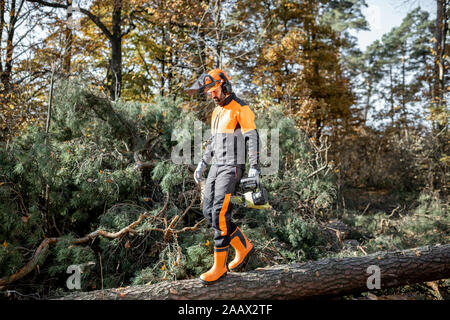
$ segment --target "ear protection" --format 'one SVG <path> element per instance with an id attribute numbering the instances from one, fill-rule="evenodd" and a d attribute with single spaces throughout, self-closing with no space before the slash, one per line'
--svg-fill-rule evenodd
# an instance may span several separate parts
<path id="1" fill-rule="evenodd" d="M 226 95 L 227 93 L 229 94 L 233 93 L 232 86 L 230 82 L 228 80 L 224 74 L 225 73 L 220 72 L 219 75 L 220 78 L 224 81 L 222 85 L 222 90 Z"/>

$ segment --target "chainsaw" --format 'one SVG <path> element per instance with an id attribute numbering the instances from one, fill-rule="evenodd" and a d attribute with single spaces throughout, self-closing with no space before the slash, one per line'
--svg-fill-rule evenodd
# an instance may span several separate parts
<path id="1" fill-rule="evenodd" d="M 237 205 L 243 205 L 244 207 L 258 209 L 272 209 L 268 202 L 268 193 L 261 183 L 259 176 L 258 176 L 241 179 L 239 187 L 240 191 L 235 196 L 231 196 L 231 202 Z"/>

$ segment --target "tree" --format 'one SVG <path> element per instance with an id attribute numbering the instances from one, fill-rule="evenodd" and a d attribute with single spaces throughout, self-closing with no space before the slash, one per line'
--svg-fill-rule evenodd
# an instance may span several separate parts
<path id="1" fill-rule="evenodd" d="M 213 33 L 212 26 L 212 13 L 214 9 L 214 3 L 209 4 L 205 1 L 155 1 L 147 2 L 148 6 L 146 12 L 136 16 L 135 21 L 136 28 L 127 38 L 128 45 L 124 48 L 124 53 L 127 57 L 125 64 L 127 71 L 126 77 L 127 81 L 126 99 L 133 99 L 144 92 L 147 100 L 157 94 L 161 96 L 168 95 L 175 97 L 186 94 L 184 90 L 186 86 L 213 65 L 214 58 L 207 55 L 207 37 Z"/>
<path id="2" fill-rule="evenodd" d="M 357 122 L 357 114 L 352 108 L 354 97 L 350 87 L 350 80 L 345 76 L 341 58 L 341 50 L 350 45 L 343 40 L 349 27 L 364 26 L 363 18 L 357 14 L 363 2 L 357 1 L 306 1 L 299 3 L 284 1 L 272 1 L 254 2 L 237 2 L 235 20 L 240 21 L 235 33 L 241 30 L 252 30 L 245 40 L 249 39 L 250 47 L 240 38 L 236 38 L 237 49 L 230 59 L 237 57 L 234 63 L 235 68 L 242 70 L 242 79 L 257 86 L 256 92 L 269 96 L 286 105 L 286 112 L 296 118 L 298 125 L 311 134 L 318 135 L 325 129 L 329 131 L 336 132 Z M 344 23 L 345 19 L 353 21 Z M 354 8 L 355 16 L 351 13 Z"/>
<path id="3" fill-rule="evenodd" d="M 36 95 L 36 91 L 33 84 L 36 78 L 42 71 L 31 68 L 29 56 L 32 47 L 36 44 L 37 40 L 32 38 L 32 29 L 37 25 L 39 20 L 35 20 L 35 15 L 30 9 L 26 1 L 18 0 L 7 1 L 3 0 L 0 3 L 0 116 L 0 140 L 7 140 L 24 128 L 31 122 L 35 121 L 42 106 L 39 102 L 33 100 Z"/>
<path id="4" fill-rule="evenodd" d="M 435 59 L 434 68 L 433 95 L 432 104 L 435 109 L 440 110 L 436 112 L 443 115 L 443 117 L 437 121 L 436 128 L 439 131 L 443 130 L 446 124 L 448 119 L 445 115 L 447 115 L 445 95 L 448 69 L 446 62 L 445 56 L 448 58 L 447 46 L 446 45 L 448 28 L 448 15 L 449 5 L 447 0 L 436 0 L 437 8 L 435 31 L 434 38 L 435 45 L 434 50 L 434 55 Z"/>
<path id="5" fill-rule="evenodd" d="M 100 29 L 102 33 L 109 41 L 111 48 L 111 52 L 109 64 L 108 80 L 110 96 L 113 100 L 119 99 L 122 88 L 122 38 L 134 28 L 133 19 L 133 12 L 140 9 L 141 1 L 135 1 L 131 2 L 122 0 L 111 0 L 106 3 L 103 1 L 99 3 L 95 1 L 90 9 L 80 8 L 76 8 L 86 16 Z M 49 7 L 68 9 L 72 5 L 70 1 L 64 4 L 39 0 L 28 0 L 26 1 Z M 111 22 L 108 28 L 109 22 L 102 21 L 103 16 L 110 16 Z M 109 11 L 105 13 L 102 11 L 107 4 Z M 93 14 L 92 9 L 97 11 L 97 14 Z M 128 11 L 124 17 L 125 7 Z M 71 38 L 69 33 L 68 38 Z"/>

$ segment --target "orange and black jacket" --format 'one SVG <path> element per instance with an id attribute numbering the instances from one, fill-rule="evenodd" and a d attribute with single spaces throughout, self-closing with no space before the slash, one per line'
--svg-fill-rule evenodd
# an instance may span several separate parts
<path id="1" fill-rule="evenodd" d="M 248 149 L 248 158 L 251 167 L 258 168 L 260 148 L 260 142 L 258 133 L 254 121 L 255 115 L 246 103 L 241 100 L 233 93 L 228 96 L 222 104 L 214 109 L 211 120 L 211 137 L 206 149 L 203 159 L 206 163 L 211 163 L 219 165 L 231 165 L 245 168 L 246 158 L 246 145 Z"/>

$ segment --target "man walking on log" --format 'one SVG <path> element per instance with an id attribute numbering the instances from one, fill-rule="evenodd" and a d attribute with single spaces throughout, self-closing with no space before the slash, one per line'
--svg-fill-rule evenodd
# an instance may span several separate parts
<path id="1" fill-rule="evenodd" d="M 209 162 L 213 163 L 208 174 L 204 191 L 203 208 L 203 213 L 210 226 L 214 229 L 214 264 L 210 270 L 199 277 L 205 284 L 211 284 L 225 276 L 228 270 L 232 272 L 241 270 L 247 262 L 250 254 L 254 252 L 254 247 L 231 219 L 232 204 L 230 200 L 243 175 L 247 156 L 245 150 L 247 145 L 250 165 L 248 176 L 253 177 L 261 174 L 258 164 L 260 143 L 254 120 L 255 116 L 250 107 L 233 93 L 229 77 L 223 70 L 215 69 L 202 76 L 197 81 L 188 91 L 189 93 L 200 92 L 209 93 L 216 105 L 211 117 L 211 137 L 205 153 L 194 174 L 194 178 L 197 184 L 204 179 L 203 174 Z M 230 243 L 235 250 L 236 254 L 234 259 L 227 265 L 227 258 Z"/>

